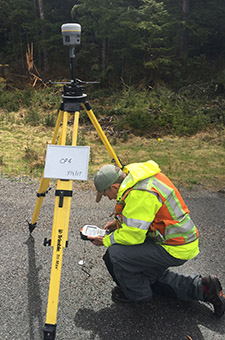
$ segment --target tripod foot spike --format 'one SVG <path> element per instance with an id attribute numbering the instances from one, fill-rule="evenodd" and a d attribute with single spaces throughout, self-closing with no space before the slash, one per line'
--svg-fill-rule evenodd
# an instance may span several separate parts
<path id="1" fill-rule="evenodd" d="M 44 338 L 44 340 L 53 340 L 55 339 L 56 331 L 56 325 L 46 324 L 45 325 L 43 328 Z"/>
<path id="2" fill-rule="evenodd" d="M 27 219 L 27 222 L 29 227 L 30 235 L 36 227 L 37 225 L 37 223 L 31 224 L 33 223 L 30 223 Z"/>

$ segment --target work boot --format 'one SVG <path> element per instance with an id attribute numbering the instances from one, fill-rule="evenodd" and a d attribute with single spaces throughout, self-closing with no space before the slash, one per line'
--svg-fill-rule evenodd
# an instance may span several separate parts
<path id="1" fill-rule="evenodd" d="M 203 277 L 202 280 L 203 288 L 205 285 L 204 301 L 212 303 L 214 307 L 214 312 L 217 317 L 220 317 L 224 314 L 225 310 L 225 296 L 222 292 L 222 287 L 218 277 L 210 275 L 209 276 Z"/>
<path id="2" fill-rule="evenodd" d="M 133 302 L 131 301 L 125 297 L 125 296 L 120 286 L 117 286 L 112 289 L 112 299 L 114 302 L 131 303 Z"/>

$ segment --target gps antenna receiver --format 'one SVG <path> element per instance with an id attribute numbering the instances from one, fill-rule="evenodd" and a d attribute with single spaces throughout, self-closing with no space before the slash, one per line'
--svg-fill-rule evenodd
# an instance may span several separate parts
<path id="1" fill-rule="evenodd" d="M 61 26 L 61 30 L 63 38 L 63 44 L 67 46 L 81 45 L 80 44 L 81 32 L 81 28 L 80 24 L 74 23 L 66 23 Z"/>
<path id="2" fill-rule="evenodd" d="M 75 64 L 75 45 L 80 45 L 81 38 L 81 28 L 80 24 L 74 23 L 66 23 L 61 26 L 61 30 L 63 39 L 63 44 L 67 46 L 69 46 L 70 66 L 71 72 L 71 80 L 73 83 L 76 82 L 75 67 L 74 62 Z"/>

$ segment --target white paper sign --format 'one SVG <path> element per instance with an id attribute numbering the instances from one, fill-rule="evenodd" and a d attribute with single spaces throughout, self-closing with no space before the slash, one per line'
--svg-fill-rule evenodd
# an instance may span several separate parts
<path id="1" fill-rule="evenodd" d="M 88 166 L 89 162 L 90 146 L 72 146 L 48 145 L 47 148 L 46 159 L 44 173 L 44 178 L 64 179 L 71 180 L 87 180 L 88 174 Z"/>

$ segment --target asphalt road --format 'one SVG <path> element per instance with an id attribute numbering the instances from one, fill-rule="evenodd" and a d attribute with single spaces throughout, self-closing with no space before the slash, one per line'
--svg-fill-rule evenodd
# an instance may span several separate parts
<path id="1" fill-rule="evenodd" d="M 111 301 L 111 290 L 114 286 L 103 264 L 102 257 L 105 251 L 104 247 L 97 247 L 80 239 L 79 232 L 82 225 L 90 223 L 102 226 L 107 222 L 115 204 L 104 198 L 101 203 L 95 204 L 95 192 L 90 189 L 85 191 L 78 189 L 75 182 L 70 217 L 69 238 L 69 247 L 64 250 L 61 284 L 59 301 L 56 340 L 183 340 L 187 339 L 198 340 L 225 340 L 225 316 L 219 320 L 214 317 L 212 308 L 209 304 L 196 302 L 182 302 L 160 297 L 156 297 L 149 303 L 145 305 L 128 305 L 116 304 Z M 1 274 L 0 279 L 0 340 L 39 340 L 43 338 L 42 328 L 45 322 L 51 263 L 52 248 L 43 246 L 44 237 L 50 238 L 51 234 L 55 195 L 52 189 L 45 199 L 38 221 L 38 226 L 30 237 L 26 220 L 31 218 L 36 200 L 36 193 L 39 183 L 27 184 L 22 182 L 1 178 L 0 193 L 0 231 L 1 241 L 0 270 Z M 201 190 L 193 192 L 181 191 L 193 218 L 200 231 L 200 247 L 201 251 L 197 258 L 185 264 L 179 271 L 185 273 L 218 274 L 225 288 L 225 197 Z M 80 266 L 79 261 L 85 261 L 84 266 Z"/>

